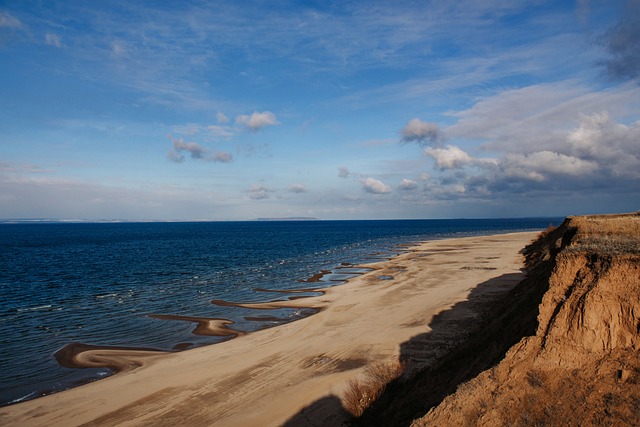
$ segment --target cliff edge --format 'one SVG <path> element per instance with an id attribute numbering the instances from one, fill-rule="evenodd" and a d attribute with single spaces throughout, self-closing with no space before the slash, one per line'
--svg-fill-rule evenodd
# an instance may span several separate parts
<path id="1" fill-rule="evenodd" d="M 528 277 L 514 294 L 512 303 L 526 308 L 519 315 L 536 320 L 535 334 L 523 337 L 508 350 L 500 362 L 464 383 L 421 418 L 414 421 L 413 426 L 458 425 L 496 426 L 569 425 L 591 426 L 602 425 L 640 425 L 640 213 L 629 214 L 569 217 L 558 227 L 543 232 L 537 240 L 523 250 Z M 541 302 L 528 307 L 518 298 L 534 292 L 534 288 L 541 291 Z M 504 333 L 513 335 L 512 326 L 503 321 Z"/>

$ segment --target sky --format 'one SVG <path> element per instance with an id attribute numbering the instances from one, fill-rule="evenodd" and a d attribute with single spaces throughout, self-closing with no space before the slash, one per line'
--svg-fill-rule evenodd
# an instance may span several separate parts
<path id="1" fill-rule="evenodd" d="M 62 1 L 0 0 L 0 219 L 52 218 L 74 220 L 249 220 L 257 218 L 312 217 L 323 219 L 379 219 L 565 216 L 640 210 L 640 0 L 276 1 Z"/>

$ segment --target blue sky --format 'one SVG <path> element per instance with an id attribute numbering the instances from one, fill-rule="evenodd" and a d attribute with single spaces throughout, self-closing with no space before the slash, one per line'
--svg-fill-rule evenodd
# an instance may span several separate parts
<path id="1" fill-rule="evenodd" d="M 0 3 L 0 218 L 222 220 L 301 216 L 334 219 L 547 216 L 639 210 L 640 202 L 640 1 L 472 0 L 450 1 L 183 1 L 4 1 Z"/>

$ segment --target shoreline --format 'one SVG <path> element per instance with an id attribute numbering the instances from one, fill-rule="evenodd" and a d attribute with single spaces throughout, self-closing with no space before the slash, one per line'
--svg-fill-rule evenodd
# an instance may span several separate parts
<path id="1" fill-rule="evenodd" d="M 176 421 L 224 425 L 280 425 L 309 404 L 329 395 L 341 396 L 348 381 L 358 377 L 369 364 L 400 357 L 399 346 L 412 337 L 429 330 L 428 325 L 435 315 L 461 301 L 480 283 L 497 280 L 494 292 L 503 291 L 515 285 L 521 276 L 521 256 L 517 253 L 539 232 L 523 232 L 427 241 L 412 247 L 392 259 L 357 266 L 373 269 L 340 285 L 314 290 L 322 295 L 262 303 L 224 303 L 267 308 L 293 307 L 318 309 L 318 313 L 292 322 L 261 330 L 219 343 L 173 353 L 159 354 L 122 350 L 92 350 L 79 353 L 89 363 L 118 362 L 123 371 L 104 379 L 58 393 L 0 408 L 0 420 L 6 425 L 71 425 L 94 421 L 100 425 L 169 424 Z M 416 355 L 415 363 L 428 363 L 424 356 Z"/>

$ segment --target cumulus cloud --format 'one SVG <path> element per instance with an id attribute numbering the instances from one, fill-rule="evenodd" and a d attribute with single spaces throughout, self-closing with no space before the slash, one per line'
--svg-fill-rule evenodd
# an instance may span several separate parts
<path id="1" fill-rule="evenodd" d="M 456 198 L 461 197 L 492 197 L 503 192 L 526 194 L 536 191 L 552 190 L 557 191 L 596 191 L 606 193 L 640 188 L 640 122 L 627 125 L 615 121 L 605 112 L 580 115 L 578 125 L 572 129 L 562 132 L 562 137 L 557 137 L 544 147 L 522 147 L 522 151 L 515 152 L 512 147 L 494 159 L 477 158 L 451 145 L 441 148 L 428 147 L 424 152 L 434 159 L 436 167 L 443 173 L 437 182 L 437 186 L 446 187 L 447 191 L 435 191 L 436 185 L 430 185 L 432 193 L 444 197 Z M 458 191 L 464 187 L 464 192 Z"/>
<path id="2" fill-rule="evenodd" d="M 551 198 L 566 200 L 567 207 L 575 208 L 574 204 L 590 200 L 612 200 L 613 195 L 626 202 L 620 204 L 629 207 L 640 195 L 640 122 L 637 117 L 640 104 L 640 86 L 630 82 L 596 91 L 572 80 L 508 90 L 479 100 L 469 109 L 448 113 L 456 122 L 441 131 L 446 132 L 447 142 L 441 137 L 435 144 L 418 138 L 432 129 L 435 138 L 435 127 L 424 126 L 423 132 L 418 121 L 408 124 L 403 135 L 405 141 L 418 141 L 423 147 L 423 153 L 432 163 L 433 172 L 417 180 L 419 191 L 403 193 L 404 200 L 426 203 L 437 200 L 494 204 L 499 201 L 509 204 L 515 198 L 530 206 L 547 206 Z M 464 146 L 457 146 L 452 141 L 463 141 Z"/>
<path id="3" fill-rule="evenodd" d="M 549 177 L 556 177 L 564 175 L 575 176 L 582 176 L 590 174 L 598 169 L 598 165 L 596 162 L 584 160 L 576 157 L 549 151 L 541 151 L 528 154 L 509 154 L 498 162 L 506 177 L 515 177 L 540 182 L 545 180 Z"/>
<path id="4" fill-rule="evenodd" d="M 436 163 L 436 167 L 441 170 L 452 169 L 459 169 L 465 166 L 470 165 L 489 167 L 497 164 L 497 160 L 489 158 L 476 158 L 471 156 L 457 146 L 449 145 L 443 148 L 427 147 L 424 151 L 426 155 L 434 159 Z"/>
<path id="5" fill-rule="evenodd" d="M 437 124 L 423 121 L 418 118 L 413 118 L 407 123 L 401 131 L 402 142 L 417 142 L 418 144 L 425 145 L 431 144 L 436 145 L 440 144 L 445 139 L 444 135 Z"/>
<path id="6" fill-rule="evenodd" d="M 216 151 L 210 156 L 210 160 L 216 162 L 228 163 L 233 161 L 233 156 L 231 153 L 222 151 Z"/>
<path id="7" fill-rule="evenodd" d="M 180 162 L 184 161 L 184 157 L 183 153 L 189 153 L 192 159 L 202 159 L 205 155 L 206 150 L 200 144 L 193 142 L 187 142 L 180 138 L 172 139 L 173 149 L 172 151 L 174 155 L 173 156 L 174 159 L 179 159 Z"/>
<path id="8" fill-rule="evenodd" d="M 259 200 L 268 199 L 272 190 L 262 184 L 255 184 L 247 191 L 251 199 L 255 200 Z"/>
<path id="9" fill-rule="evenodd" d="M 590 115 L 581 115 L 578 127 L 573 130 L 567 135 L 565 147 L 566 153 L 600 164 L 603 170 L 609 170 L 611 175 L 616 176 L 634 178 L 640 177 L 640 122 L 636 122 L 630 125 L 626 125 L 613 121 L 607 112 L 603 112 Z"/>
<path id="10" fill-rule="evenodd" d="M 231 153 L 220 151 L 211 152 L 196 142 L 187 142 L 181 138 L 174 138 L 169 136 L 172 142 L 173 147 L 168 153 L 169 160 L 178 163 L 184 162 L 186 153 L 194 160 L 200 159 L 215 162 L 229 163 L 233 160 L 233 156 Z"/>
<path id="11" fill-rule="evenodd" d="M 241 115 L 236 118 L 236 123 L 245 126 L 255 132 L 267 126 L 271 126 L 279 124 L 274 113 L 267 111 L 259 113 L 255 112 L 250 115 Z"/>
<path id="12" fill-rule="evenodd" d="M 391 192 L 391 188 L 382 182 L 374 178 L 368 177 L 361 179 L 363 190 L 369 193 L 376 194 L 386 194 Z"/>
<path id="13" fill-rule="evenodd" d="M 631 114 L 636 114 L 640 97 L 640 87 L 630 84 L 622 85 L 596 92 L 589 88 L 570 82 L 558 82 L 560 83 L 535 85 L 523 88 L 504 91 L 496 95 L 480 99 L 472 108 L 449 114 L 458 119 L 455 124 L 446 128 L 447 136 L 453 140 L 460 138 L 478 140 L 482 142 L 481 148 L 509 152 L 530 152 L 542 150 L 558 151 L 557 147 L 565 144 L 566 133 L 577 125 L 581 115 L 591 115 L 604 111 L 616 116 L 627 117 Z"/>
<path id="14" fill-rule="evenodd" d="M 306 187 L 302 184 L 301 184 L 295 183 L 297 184 L 293 184 L 289 187 L 289 191 L 295 193 L 303 193 L 307 191 Z"/>
<path id="15" fill-rule="evenodd" d="M 47 33 L 45 37 L 45 43 L 48 45 L 53 46 L 58 48 L 62 47 L 62 44 L 60 38 L 55 34 L 51 33 Z"/>
<path id="16" fill-rule="evenodd" d="M 408 179 L 402 179 L 402 180 L 399 185 L 399 189 L 406 191 L 416 190 L 418 186 L 416 182 L 412 180 Z"/>
<path id="17" fill-rule="evenodd" d="M 603 63 L 609 76 L 617 80 L 635 79 L 640 78 L 640 2 L 636 0 L 632 0 L 627 2 L 622 14 L 620 21 L 606 32 L 603 38 L 603 42 L 608 53 L 608 57 Z"/>
<path id="18" fill-rule="evenodd" d="M 425 150 L 425 154 L 434 159 L 436 163 L 436 167 L 440 169 L 447 169 L 460 168 L 473 162 L 473 159 L 465 152 L 456 146 L 448 145 L 444 148 L 427 147 Z"/>
<path id="19" fill-rule="evenodd" d="M 350 176 L 350 172 L 347 167 L 341 166 L 338 169 L 338 176 L 341 178 L 347 178 Z"/>

